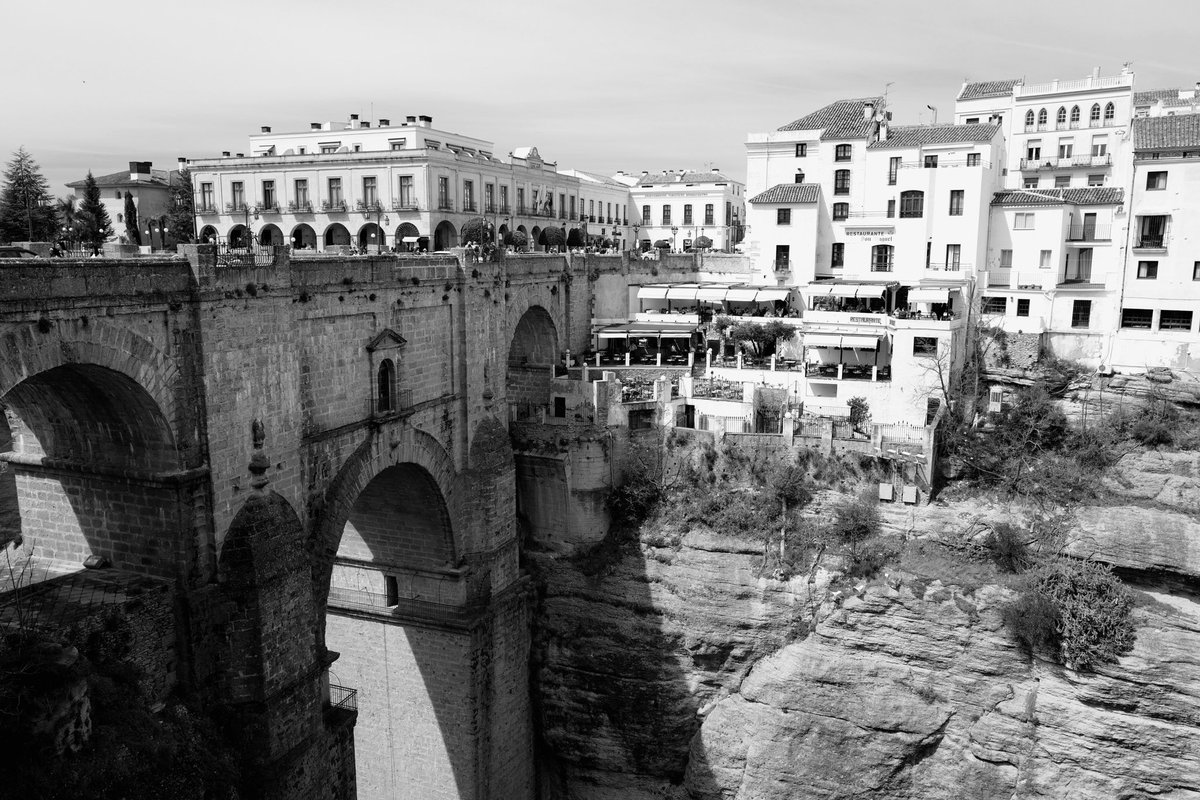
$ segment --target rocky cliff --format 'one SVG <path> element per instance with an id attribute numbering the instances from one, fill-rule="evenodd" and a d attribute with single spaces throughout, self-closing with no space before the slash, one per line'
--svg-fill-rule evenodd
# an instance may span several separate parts
<path id="1" fill-rule="evenodd" d="M 1069 551 L 1110 561 L 1136 590 L 1137 645 L 1117 662 L 1080 673 L 1022 651 L 1002 624 L 998 609 L 1013 595 L 992 572 L 939 554 L 968 540 L 981 522 L 1018 519 L 1022 511 L 974 498 L 922 507 L 888 507 L 884 522 L 896 539 L 906 541 L 901 558 L 874 579 L 856 583 L 839 580 L 837 558 L 820 557 L 787 581 L 763 576 L 764 546 L 695 526 L 648 531 L 594 576 L 560 553 L 530 552 L 530 564 L 540 586 L 536 675 L 545 797 L 587 800 L 664 797 L 757 800 L 765 798 L 1200 798 L 1200 455 L 1151 452 L 1129 454 L 1109 475 L 1102 503 L 1074 511 L 1062 545 Z"/>

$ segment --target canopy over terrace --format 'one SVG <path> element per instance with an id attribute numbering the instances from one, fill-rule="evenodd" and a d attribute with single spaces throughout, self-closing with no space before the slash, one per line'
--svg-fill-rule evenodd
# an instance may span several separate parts
<path id="1" fill-rule="evenodd" d="M 893 306 L 894 291 L 900 286 L 896 281 L 875 283 L 863 282 L 825 282 L 809 283 L 804 290 L 808 300 L 808 307 L 813 310 L 856 311 L 884 313 Z"/>
<path id="2" fill-rule="evenodd" d="M 838 374 L 838 364 L 848 367 L 889 367 L 891 359 L 890 341 L 886 329 L 874 329 L 870 326 L 840 326 L 809 323 L 805 327 L 803 341 L 805 351 L 806 373 L 811 377 L 833 376 Z"/>
<path id="3" fill-rule="evenodd" d="M 597 331 L 598 349 L 613 355 L 627 353 L 633 354 L 635 361 L 655 361 L 658 353 L 686 360 L 687 353 L 691 348 L 699 328 L 696 324 L 667 322 L 632 322 L 603 327 Z M 652 345 L 649 340 L 654 340 Z"/>
<path id="4" fill-rule="evenodd" d="M 637 291 L 639 311 L 674 313 L 697 313 L 703 320 L 715 312 L 743 316 L 798 316 L 797 312 L 792 311 L 788 302 L 792 295 L 792 290 L 788 288 L 716 283 L 709 284 L 688 283 L 684 284 L 662 284 L 642 286 Z"/>

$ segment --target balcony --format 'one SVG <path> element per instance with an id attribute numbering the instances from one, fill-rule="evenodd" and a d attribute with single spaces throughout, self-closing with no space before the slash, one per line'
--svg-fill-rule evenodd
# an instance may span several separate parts
<path id="1" fill-rule="evenodd" d="M 414 212 L 419 210 L 417 202 L 411 199 L 392 200 L 391 209 L 394 211 L 407 211 Z"/>
<path id="2" fill-rule="evenodd" d="M 344 212 L 348 209 L 345 201 L 340 199 L 335 200 L 328 200 L 322 201 L 322 210 L 328 212 Z"/>
<path id="3" fill-rule="evenodd" d="M 463 201 L 462 206 L 462 213 L 477 213 L 477 204 L 473 201 Z"/>
<path id="4" fill-rule="evenodd" d="M 596 222 L 596 217 L 593 215 L 588 215 L 588 222 L 592 223 Z"/>
<path id="5" fill-rule="evenodd" d="M 1092 224 L 1074 224 L 1070 226 L 1067 235 L 1067 241 L 1078 242 L 1098 242 L 1111 241 L 1111 226 L 1107 225 L 1100 226 Z"/>
<path id="6" fill-rule="evenodd" d="M 775 272 L 779 272 L 790 271 L 791 267 L 790 259 L 784 258 L 780 259 L 775 259 L 773 263 Z"/>
<path id="7" fill-rule="evenodd" d="M 931 262 L 926 264 L 926 271 L 956 272 L 969 271 L 973 269 L 973 265 L 968 263 L 957 261 L 952 261 L 948 262 Z"/>
<path id="8" fill-rule="evenodd" d="M 1159 251 L 1166 251 L 1168 243 L 1168 238 L 1166 234 L 1158 234 L 1156 235 L 1143 235 L 1138 237 L 1132 246 L 1133 250 L 1150 252 Z"/>
<path id="9" fill-rule="evenodd" d="M 986 288 L 1006 288 L 1024 290 L 1042 290 L 1049 287 L 1053 280 L 1053 276 L 1047 271 L 1014 271 L 1009 268 L 987 271 Z"/>
<path id="10" fill-rule="evenodd" d="M 452 201 L 447 198 L 440 198 L 438 202 L 438 210 L 443 211 L 453 211 L 454 209 Z"/>
<path id="11" fill-rule="evenodd" d="M 880 366 L 843 363 L 806 363 L 804 372 L 806 377 L 830 380 L 839 380 L 885 382 L 891 380 L 890 366 Z"/>
<path id="12" fill-rule="evenodd" d="M 496 213 L 508 215 L 511 214 L 511 207 L 506 203 L 501 205 Z"/>
<path id="13" fill-rule="evenodd" d="M 1020 169 L 1026 171 L 1055 170 L 1077 168 L 1094 168 L 1111 166 L 1111 155 L 1078 155 L 1055 158 L 1022 158 L 1020 162 Z"/>
<path id="14" fill-rule="evenodd" d="M 211 215 L 219 213 L 215 205 L 210 203 L 208 204 L 202 204 L 196 207 L 195 213 L 201 215 Z"/>
<path id="15" fill-rule="evenodd" d="M 330 709 L 339 709 L 347 711 L 357 711 L 357 690 L 351 688 L 333 684 L 329 684 L 330 693 L 329 702 Z"/>
<path id="16" fill-rule="evenodd" d="M 375 200 L 359 200 L 356 204 L 356 209 L 358 212 L 369 213 L 378 212 L 383 210 L 382 204 Z"/>
<path id="17" fill-rule="evenodd" d="M 990 168 L 991 162 L 983 160 L 971 153 L 968 157 L 955 159 L 939 158 L 936 168 L 979 167 Z M 905 169 L 927 168 L 923 161 L 912 160 L 901 162 L 898 167 Z M 895 185 L 896 181 L 889 176 L 889 185 Z"/>
<path id="18" fill-rule="evenodd" d="M 305 201 L 297 201 L 293 202 L 289 202 L 287 207 L 288 213 L 312 213 L 313 209 L 311 202 Z"/>
<path id="19" fill-rule="evenodd" d="M 238 201 L 234 202 L 229 202 L 225 204 L 225 213 L 245 213 L 248 209 L 244 201 Z"/>
<path id="20" fill-rule="evenodd" d="M 280 213 L 280 209 L 277 202 L 272 201 L 270 202 L 265 202 L 259 206 L 259 212 L 263 214 L 269 213 L 274 214 Z"/>

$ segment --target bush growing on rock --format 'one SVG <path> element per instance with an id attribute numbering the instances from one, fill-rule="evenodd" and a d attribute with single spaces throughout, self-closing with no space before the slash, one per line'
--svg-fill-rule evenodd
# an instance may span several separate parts
<path id="1" fill-rule="evenodd" d="M 1002 612 L 1003 619 L 1018 640 L 1030 651 L 1039 650 L 1052 652 L 1065 664 L 1077 670 L 1087 670 L 1098 664 L 1115 661 L 1134 647 L 1135 631 L 1132 617 L 1133 595 L 1108 566 L 1095 562 L 1060 558 L 1034 572 L 1016 600 L 1007 605 Z"/>

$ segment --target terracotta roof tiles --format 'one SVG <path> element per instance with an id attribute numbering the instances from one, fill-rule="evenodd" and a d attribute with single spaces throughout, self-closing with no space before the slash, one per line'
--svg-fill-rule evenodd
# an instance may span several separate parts
<path id="1" fill-rule="evenodd" d="M 987 81 L 966 83 L 962 88 L 957 98 L 959 100 L 968 100 L 989 97 L 1005 96 L 1011 94 L 1013 87 L 1022 82 L 1021 79 L 1007 79 L 996 81 Z"/>
<path id="2" fill-rule="evenodd" d="M 1180 114 L 1178 115 L 1141 118 L 1133 120 L 1134 151 L 1200 147 L 1200 114 Z"/>
<path id="3" fill-rule="evenodd" d="M 1123 189 L 1115 187 L 1078 187 L 1072 188 L 1038 189 L 1019 189 L 996 192 L 991 203 L 994 206 L 1042 206 L 1065 205 L 1112 205 L 1121 204 L 1125 198 Z"/>
<path id="4" fill-rule="evenodd" d="M 877 108 L 882 107 L 883 97 L 866 97 L 839 100 L 777 129 L 781 131 L 822 130 L 821 140 L 840 139 L 865 139 L 872 133 L 874 125 L 873 119 L 864 119 L 864 106 L 871 103 Z"/>
<path id="5" fill-rule="evenodd" d="M 784 183 L 773 186 L 747 201 L 753 204 L 807 204 L 819 202 L 821 195 L 821 188 L 819 184 L 808 184 Z"/>
<path id="6" fill-rule="evenodd" d="M 881 149 L 901 147 L 911 147 L 929 144 L 946 144 L 963 142 L 978 143 L 986 143 L 991 141 L 1000 129 L 1000 125 L 990 124 L 958 125 L 895 126 L 889 127 L 887 139 L 868 144 L 868 149 Z"/>

